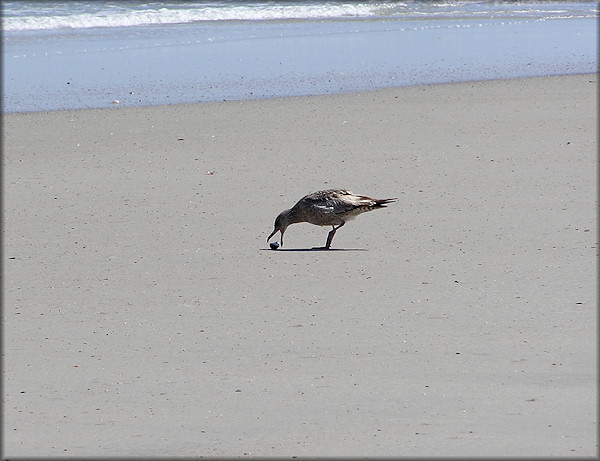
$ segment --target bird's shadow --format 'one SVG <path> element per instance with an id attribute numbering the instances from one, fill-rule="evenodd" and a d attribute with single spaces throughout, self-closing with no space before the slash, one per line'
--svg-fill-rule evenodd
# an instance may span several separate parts
<path id="1" fill-rule="evenodd" d="M 327 252 L 342 251 L 368 251 L 367 249 L 361 248 L 330 248 L 328 249 L 324 247 L 313 247 L 311 248 L 280 248 L 274 249 L 266 248 L 262 248 L 261 251 L 265 251 L 294 252 L 321 251 Z"/>

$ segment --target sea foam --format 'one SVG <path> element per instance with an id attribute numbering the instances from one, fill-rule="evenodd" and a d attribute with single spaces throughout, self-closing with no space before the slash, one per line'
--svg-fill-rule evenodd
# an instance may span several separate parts
<path id="1" fill-rule="evenodd" d="M 150 8 L 129 9 L 125 7 L 99 8 L 95 11 L 76 11 L 78 7 L 74 5 L 71 11 L 60 14 L 42 15 L 34 13 L 27 15 L 3 18 L 3 27 L 4 31 L 16 31 L 62 29 L 74 29 L 100 27 L 125 27 L 151 25 L 182 24 L 206 21 L 253 21 L 303 19 L 317 19 L 363 17 L 375 16 L 382 8 L 375 4 L 360 3 L 354 4 L 300 4 L 280 5 L 268 4 L 208 5 L 201 3 L 184 8 L 175 6 L 154 9 Z"/>
<path id="2" fill-rule="evenodd" d="M 509 2 L 484 2 L 472 0 L 445 2 L 408 1 L 350 2 L 331 1 L 327 2 L 259 2 L 239 0 L 241 1 L 201 2 L 194 1 L 141 3 L 137 2 L 110 2 L 106 1 L 86 2 L 75 1 L 71 2 L 31 1 L 3 2 L 2 30 L 6 32 L 145 26 L 225 21 L 273 21 L 296 20 L 359 19 L 400 19 L 497 18 L 501 17 L 539 19 L 590 17 L 598 14 L 597 8 L 590 8 L 590 2 L 567 3 L 555 2 L 533 2 L 528 4 Z"/>

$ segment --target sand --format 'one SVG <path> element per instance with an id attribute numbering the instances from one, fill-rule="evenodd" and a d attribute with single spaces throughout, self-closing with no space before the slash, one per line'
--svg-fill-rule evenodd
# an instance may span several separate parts
<path id="1" fill-rule="evenodd" d="M 15 114 L 3 116 L 4 278 L 3 341 L 4 375 L 3 456 L 491 456 L 597 456 L 597 167 L 596 74 L 399 88 L 354 94 L 192 105 Z M 265 241 L 278 213 L 312 190 L 338 186 L 378 198 L 399 197 L 398 203 L 358 217 L 337 232 L 331 251 L 307 251 L 325 243 L 328 229 L 300 223 L 287 228 L 284 250 L 271 251 Z"/>

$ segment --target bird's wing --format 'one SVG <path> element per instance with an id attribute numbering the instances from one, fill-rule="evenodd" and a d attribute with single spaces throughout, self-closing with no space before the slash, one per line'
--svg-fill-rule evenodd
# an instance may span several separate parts
<path id="1" fill-rule="evenodd" d="M 370 197 L 353 194 L 351 191 L 342 189 L 329 189 L 315 192 L 304 197 L 301 200 L 306 207 L 315 208 L 322 212 L 328 212 L 336 214 L 345 214 L 357 208 L 374 206 L 377 202 Z"/>
<path id="2" fill-rule="evenodd" d="M 353 195 L 350 191 L 342 189 L 328 189 L 314 192 L 305 196 L 301 200 L 309 202 L 320 202 L 329 200 L 329 199 L 342 197 L 348 195 Z"/>
<path id="3" fill-rule="evenodd" d="M 308 213 L 315 213 L 324 216 L 329 214 L 334 215 L 344 211 L 340 207 L 340 202 L 343 203 L 341 197 L 348 192 L 340 189 L 331 189 L 329 190 L 323 190 L 312 193 L 302 198 L 296 205 Z"/>
<path id="4" fill-rule="evenodd" d="M 357 196 L 347 191 L 343 191 L 344 193 L 332 195 L 323 201 L 323 206 L 330 208 L 333 213 L 337 215 L 343 215 L 359 208 L 374 206 L 374 201 L 368 197 Z"/>
<path id="5" fill-rule="evenodd" d="M 335 214 L 345 214 L 363 206 L 365 206 L 353 200 L 349 200 L 346 198 L 334 198 L 329 201 L 331 205 Z"/>

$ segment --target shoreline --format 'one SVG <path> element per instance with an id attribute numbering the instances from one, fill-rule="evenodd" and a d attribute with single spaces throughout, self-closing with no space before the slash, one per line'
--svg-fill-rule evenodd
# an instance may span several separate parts
<path id="1" fill-rule="evenodd" d="M 218 103 L 3 114 L 4 457 L 151 457 L 166 453 L 178 457 L 405 456 L 594 456 L 598 453 L 597 388 L 597 73 L 591 74 L 406 87 L 348 94 Z M 285 251 L 271 251 L 266 241 L 278 213 L 312 190 L 343 187 L 359 194 L 400 199 L 384 209 L 359 216 L 337 231 L 331 251 L 309 251 L 324 244 L 329 229 L 305 224 L 291 225 L 285 233 Z"/>
<path id="2" fill-rule="evenodd" d="M 114 104 L 110 107 L 95 107 L 68 109 L 38 110 L 15 112 L 2 112 L 0 115 L 5 116 L 41 113 L 70 112 L 102 110 L 135 109 L 187 106 L 228 103 L 235 104 L 250 102 L 303 99 L 302 98 L 346 96 L 400 90 L 407 88 L 430 87 L 449 85 L 462 85 L 472 83 L 496 82 L 554 78 L 585 76 L 595 79 L 598 74 L 593 72 L 577 72 L 571 73 L 519 77 L 497 78 L 432 83 L 412 84 L 376 88 L 361 90 L 353 90 L 345 92 L 333 93 L 306 94 L 286 96 L 278 96 L 249 99 L 230 99 L 219 101 L 206 101 L 175 103 L 171 104 L 128 105 Z"/>

